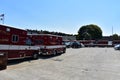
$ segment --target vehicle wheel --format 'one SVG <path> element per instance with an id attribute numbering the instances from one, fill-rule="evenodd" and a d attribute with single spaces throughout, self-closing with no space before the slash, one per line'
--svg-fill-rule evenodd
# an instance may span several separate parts
<path id="1" fill-rule="evenodd" d="M 36 53 L 34 54 L 33 55 L 33 59 L 38 59 L 39 57 L 40 56 Z"/>
<path id="2" fill-rule="evenodd" d="M 64 48 L 63 53 L 66 53 L 66 48 Z"/>
<path id="3" fill-rule="evenodd" d="M 55 50 L 53 50 L 53 55 L 57 55 L 57 51 Z"/>

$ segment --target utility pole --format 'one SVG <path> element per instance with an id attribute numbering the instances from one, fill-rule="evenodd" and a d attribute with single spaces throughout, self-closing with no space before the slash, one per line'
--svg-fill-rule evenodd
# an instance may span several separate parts
<path id="1" fill-rule="evenodd" d="M 113 25 L 112 27 L 112 42 L 113 40 Z"/>
<path id="2" fill-rule="evenodd" d="M 112 27 L 112 37 L 113 35 L 113 25 Z"/>

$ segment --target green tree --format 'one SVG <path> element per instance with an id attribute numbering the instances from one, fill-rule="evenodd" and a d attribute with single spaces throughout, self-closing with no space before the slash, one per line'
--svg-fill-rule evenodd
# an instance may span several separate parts
<path id="1" fill-rule="evenodd" d="M 102 37 L 102 31 L 100 27 L 94 24 L 91 24 L 82 26 L 81 27 L 78 31 L 78 35 L 80 35 L 79 38 L 79 39 L 83 40 L 84 39 L 90 40 L 91 39 L 95 40 L 103 38 Z"/>
<path id="2" fill-rule="evenodd" d="M 112 37 L 113 40 L 118 40 L 119 38 L 118 34 L 113 34 Z"/>

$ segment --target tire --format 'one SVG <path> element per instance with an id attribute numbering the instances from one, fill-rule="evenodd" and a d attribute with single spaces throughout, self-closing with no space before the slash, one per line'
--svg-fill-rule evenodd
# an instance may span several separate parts
<path id="1" fill-rule="evenodd" d="M 64 48 L 63 51 L 63 53 L 66 53 L 66 48 Z"/>
<path id="2" fill-rule="evenodd" d="M 57 51 L 55 50 L 53 50 L 53 55 L 57 55 Z"/>
<path id="3" fill-rule="evenodd" d="M 33 59 L 38 59 L 39 57 L 40 56 L 36 53 L 34 54 L 33 55 Z"/>

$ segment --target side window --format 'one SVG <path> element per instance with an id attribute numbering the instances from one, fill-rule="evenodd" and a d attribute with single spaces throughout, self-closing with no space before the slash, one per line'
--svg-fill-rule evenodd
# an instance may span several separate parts
<path id="1" fill-rule="evenodd" d="M 19 36 L 17 35 L 12 35 L 12 42 L 18 42 L 19 40 Z"/>
<path id="2" fill-rule="evenodd" d="M 26 45 L 32 45 L 32 42 L 30 38 L 29 40 L 28 36 L 26 40 Z"/>

